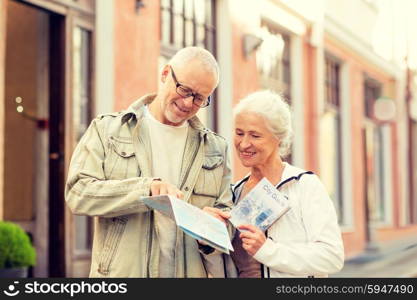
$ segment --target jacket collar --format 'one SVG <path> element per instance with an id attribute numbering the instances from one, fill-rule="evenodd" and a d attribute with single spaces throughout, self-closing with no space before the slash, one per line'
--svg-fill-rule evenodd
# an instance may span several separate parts
<path id="1" fill-rule="evenodd" d="M 292 178 L 298 180 L 302 174 L 306 172 L 306 171 L 297 167 L 293 166 L 287 162 L 283 162 L 284 166 L 284 168 L 282 176 L 280 182 L 276 186 L 277 188 L 284 183 L 290 181 Z M 235 190 L 238 188 L 249 179 L 250 175 L 250 173 L 248 173 L 248 174 L 243 177 L 245 178 L 243 178 L 234 184 L 231 184 L 232 193 L 235 194 Z"/>
<path id="2" fill-rule="evenodd" d="M 123 112 L 121 119 L 123 124 L 133 119 L 138 120 L 142 118 L 144 113 L 144 106 L 149 104 L 155 100 L 156 94 L 146 94 L 131 104 L 128 109 Z M 188 121 L 191 127 L 197 130 L 202 134 L 204 134 L 208 131 L 196 115 L 190 119 Z"/>

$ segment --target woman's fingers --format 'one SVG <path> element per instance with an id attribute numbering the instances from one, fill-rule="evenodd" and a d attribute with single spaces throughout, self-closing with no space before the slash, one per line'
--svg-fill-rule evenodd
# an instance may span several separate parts
<path id="1" fill-rule="evenodd" d="M 245 230 L 255 233 L 257 232 L 261 232 L 260 229 L 253 225 L 249 224 L 243 224 L 238 226 L 238 229 Z"/>

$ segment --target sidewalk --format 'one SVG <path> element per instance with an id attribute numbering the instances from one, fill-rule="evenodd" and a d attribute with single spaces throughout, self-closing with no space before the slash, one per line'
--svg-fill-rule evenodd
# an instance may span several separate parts
<path id="1" fill-rule="evenodd" d="M 365 252 L 353 258 L 346 260 L 344 268 L 338 273 L 329 277 L 364 277 L 368 278 L 377 277 L 398 278 L 413 277 L 417 277 L 417 240 L 413 240 L 399 245 L 388 247 L 389 246 L 381 247 L 379 251 L 369 252 Z"/>

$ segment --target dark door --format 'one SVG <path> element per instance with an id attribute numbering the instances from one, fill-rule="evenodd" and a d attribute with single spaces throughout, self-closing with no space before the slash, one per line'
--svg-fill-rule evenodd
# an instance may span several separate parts
<path id="1" fill-rule="evenodd" d="M 65 277 L 65 202 L 64 198 L 65 166 L 64 156 L 65 144 L 65 73 L 65 17 L 51 13 L 49 30 L 50 38 L 49 52 L 50 60 L 50 75 L 49 122 L 49 225 L 49 277 Z"/>

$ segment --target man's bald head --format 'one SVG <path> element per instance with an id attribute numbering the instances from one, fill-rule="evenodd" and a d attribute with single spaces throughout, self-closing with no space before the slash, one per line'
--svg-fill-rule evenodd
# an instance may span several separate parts
<path id="1" fill-rule="evenodd" d="M 200 63 L 203 68 L 207 71 L 213 74 L 217 87 L 219 80 L 219 67 L 217 61 L 211 53 L 205 49 L 200 47 L 187 47 L 178 51 L 170 60 L 168 64 L 174 67 L 174 69 L 182 69 L 188 65 L 192 62 L 196 62 Z"/>

